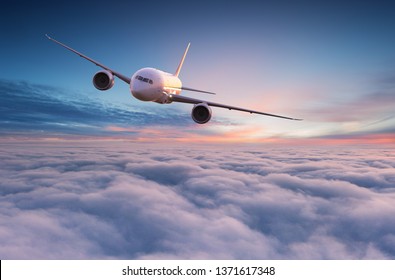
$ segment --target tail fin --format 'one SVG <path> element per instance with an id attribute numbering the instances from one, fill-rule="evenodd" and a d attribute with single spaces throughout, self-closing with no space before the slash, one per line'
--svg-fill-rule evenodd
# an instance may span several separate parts
<path id="1" fill-rule="evenodd" d="M 186 56 L 190 46 L 190 43 L 188 43 L 188 45 L 181 60 L 179 65 L 178 66 L 178 67 L 174 75 L 178 77 L 180 72 Z"/>

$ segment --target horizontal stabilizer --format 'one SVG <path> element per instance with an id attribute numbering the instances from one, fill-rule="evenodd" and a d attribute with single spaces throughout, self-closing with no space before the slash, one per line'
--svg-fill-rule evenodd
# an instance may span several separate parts
<path id="1" fill-rule="evenodd" d="M 182 90 L 197 92 L 211 94 L 216 95 L 216 93 L 207 91 L 199 90 L 200 89 L 195 89 L 187 87 L 181 87 Z"/>

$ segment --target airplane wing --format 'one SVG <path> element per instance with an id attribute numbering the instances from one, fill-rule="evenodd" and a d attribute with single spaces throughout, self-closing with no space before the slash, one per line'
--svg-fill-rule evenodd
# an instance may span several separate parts
<path id="1" fill-rule="evenodd" d="M 92 59 L 77 51 L 58 41 L 50 37 L 49 35 L 45 34 L 46 37 L 50 40 L 56 43 L 73 52 L 83 58 L 106 70 L 110 72 L 115 76 L 127 83 L 130 84 L 131 79 L 130 78 L 119 73 L 100 63 Z"/>
<path id="2" fill-rule="evenodd" d="M 184 103 L 195 104 L 204 103 L 210 106 L 223 108 L 231 110 L 235 110 L 240 111 L 247 112 L 251 114 L 258 114 L 263 115 L 280 118 L 291 120 L 301 121 L 303 119 L 299 119 L 282 116 L 256 111 L 242 108 L 230 106 L 217 103 L 210 102 L 196 99 L 184 96 L 171 94 L 173 95 L 169 95 L 170 100 L 174 102 L 179 102 Z"/>

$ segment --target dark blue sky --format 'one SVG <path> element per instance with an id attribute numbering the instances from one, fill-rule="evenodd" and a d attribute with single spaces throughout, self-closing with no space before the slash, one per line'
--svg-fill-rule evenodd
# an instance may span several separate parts
<path id="1" fill-rule="evenodd" d="M 92 87 L 91 78 L 98 68 L 47 40 L 44 36 L 45 32 L 126 75 L 130 75 L 140 68 L 149 66 L 173 72 L 187 43 L 193 43 L 180 77 L 185 85 L 215 91 L 221 94 L 204 98 L 219 102 L 305 118 L 306 122 L 298 124 L 271 119 L 224 111 L 220 109 L 213 111 L 217 125 L 200 127 L 198 135 L 214 134 L 231 136 L 246 131 L 256 131 L 247 138 L 256 139 L 276 137 L 284 138 L 329 137 L 336 135 L 367 134 L 387 134 L 394 128 L 395 48 L 395 8 L 387 1 L 332 1 L 326 4 L 313 1 L 198 1 L 194 2 L 172 1 L 153 4 L 141 1 L 103 1 L 85 2 L 59 1 L 53 2 L 5 1 L 0 12 L 0 31 L 2 35 L 0 59 L 2 70 L 0 78 L 6 82 L 24 81 L 32 85 L 50 86 L 84 99 L 85 95 L 100 103 L 133 106 L 136 111 L 162 110 L 162 117 L 183 114 L 192 128 L 193 122 L 189 119 L 190 105 L 159 106 L 154 104 L 144 104 L 131 98 L 127 85 L 117 80 L 115 87 L 108 92 L 99 93 Z M 2 104 L 17 115 L 25 112 L 17 111 L 18 105 L 7 103 L 2 98 Z M 109 120 L 108 125 L 130 129 L 116 118 L 113 123 Z M 172 125 L 185 127 L 185 121 L 173 120 Z M 47 118 L 56 118 L 62 124 L 62 116 L 54 113 Z M 381 96 L 372 103 L 364 103 L 372 96 Z M 34 106 L 31 114 L 39 113 L 40 109 Z M 62 106 L 68 106 L 67 97 Z"/>

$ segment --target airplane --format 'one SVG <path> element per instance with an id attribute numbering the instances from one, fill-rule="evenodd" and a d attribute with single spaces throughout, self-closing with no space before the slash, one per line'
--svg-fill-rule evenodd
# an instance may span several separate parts
<path id="1" fill-rule="evenodd" d="M 143 68 L 134 73 L 130 78 L 94 60 L 45 34 L 48 39 L 62 46 L 72 52 L 102 68 L 102 69 L 93 76 L 93 84 L 96 89 L 104 91 L 113 87 L 114 83 L 114 76 L 129 84 L 131 93 L 136 99 L 143 101 L 149 101 L 164 104 L 168 104 L 175 102 L 194 104 L 191 114 L 192 120 L 199 124 L 205 124 L 212 118 L 212 111 L 210 106 L 246 112 L 253 114 L 257 114 L 285 119 L 300 121 L 301 119 L 294 118 L 272 114 L 231 106 L 198 99 L 187 97 L 180 94 L 182 90 L 210 94 L 215 94 L 215 93 L 183 86 L 179 76 L 181 69 L 190 46 L 189 43 L 174 74 L 169 73 L 153 68 Z"/>

